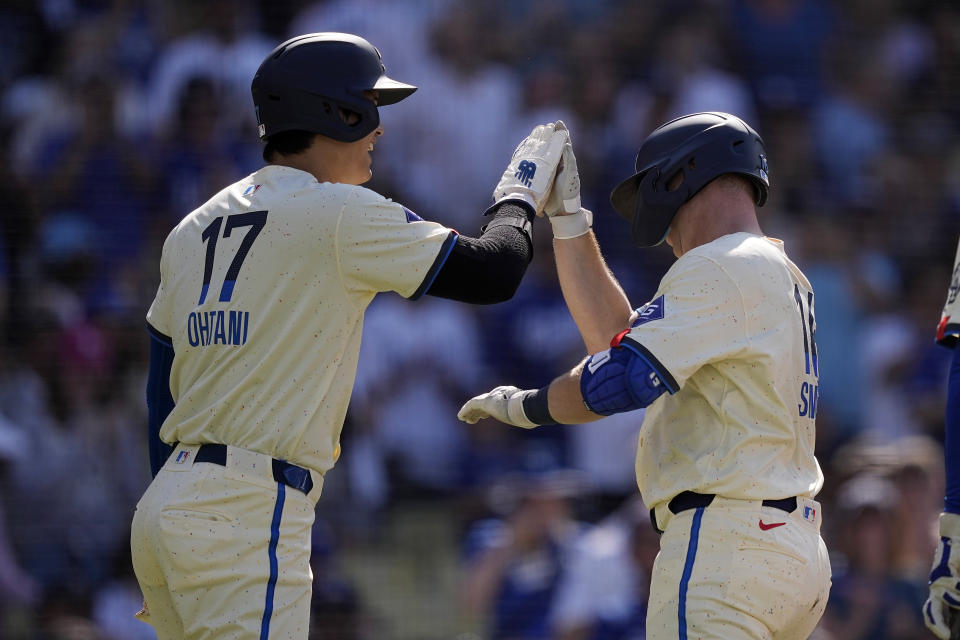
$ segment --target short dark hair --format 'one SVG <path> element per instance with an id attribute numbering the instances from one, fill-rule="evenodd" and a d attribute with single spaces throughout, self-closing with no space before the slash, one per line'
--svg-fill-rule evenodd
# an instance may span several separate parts
<path id="1" fill-rule="evenodd" d="M 267 162 L 272 162 L 277 153 L 284 155 L 295 155 L 301 153 L 310 147 L 314 139 L 318 134 L 302 130 L 290 130 L 276 133 L 269 137 L 263 151 L 263 159 Z"/>
<path id="2" fill-rule="evenodd" d="M 719 176 L 714 180 L 724 185 L 723 188 L 739 190 L 750 193 L 755 202 L 758 197 L 758 186 L 751 178 L 744 174 L 732 173 L 726 173 Z"/>

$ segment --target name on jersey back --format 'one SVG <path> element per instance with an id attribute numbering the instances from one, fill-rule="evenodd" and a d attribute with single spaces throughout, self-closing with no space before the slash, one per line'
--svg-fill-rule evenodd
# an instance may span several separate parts
<path id="1" fill-rule="evenodd" d="M 214 310 L 210 311 L 195 311 L 190 313 L 187 319 L 187 333 L 188 343 L 193 347 L 214 345 L 218 344 L 233 346 L 240 346 L 245 344 L 248 336 L 249 322 L 249 312 L 230 310 Z"/>

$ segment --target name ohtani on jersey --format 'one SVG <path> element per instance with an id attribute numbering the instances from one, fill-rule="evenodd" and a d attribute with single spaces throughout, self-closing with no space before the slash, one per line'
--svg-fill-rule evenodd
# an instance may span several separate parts
<path id="1" fill-rule="evenodd" d="M 247 341 L 250 322 L 249 317 L 249 312 L 230 310 L 214 310 L 212 311 L 199 311 L 191 312 L 187 319 L 187 340 L 191 347 L 214 345 L 241 346 Z"/>

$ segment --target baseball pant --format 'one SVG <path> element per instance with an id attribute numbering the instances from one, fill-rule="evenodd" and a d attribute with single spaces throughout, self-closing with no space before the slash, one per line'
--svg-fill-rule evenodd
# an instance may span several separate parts
<path id="1" fill-rule="evenodd" d="M 194 461 L 197 446 L 179 445 L 171 455 L 137 505 L 132 525 L 131 544 L 133 566 L 144 597 L 144 610 L 136 615 L 154 627 L 160 640 L 253 640 L 304 639 L 308 638 L 312 577 L 309 563 L 315 504 L 322 486 L 322 475 L 311 471 L 314 486 L 309 495 L 273 479 L 271 457 L 228 446 L 225 465 Z"/>
<path id="2" fill-rule="evenodd" d="M 674 515 L 663 504 L 656 509 L 657 521 L 663 529 L 660 551 L 654 563 L 647 619 L 647 640 L 806 640 L 819 622 L 827 603 L 831 581 L 831 569 L 826 547 L 819 534 L 821 518 L 819 502 L 798 497 L 798 507 L 790 513 L 752 501 L 724 499 L 718 496 L 709 505 L 686 510 Z"/>

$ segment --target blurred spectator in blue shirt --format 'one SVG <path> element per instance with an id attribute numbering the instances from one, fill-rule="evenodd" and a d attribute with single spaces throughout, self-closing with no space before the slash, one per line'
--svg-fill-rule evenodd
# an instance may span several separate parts
<path id="1" fill-rule="evenodd" d="M 492 488 L 493 502 L 502 502 L 503 515 L 475 521 L 468 529 L 464 543 L 460 591 L 460 601 L 465 613 L 487 621 L 491 640 L 546 640 L 552 636 L 550 615 L 557 590 L 566 570 L 570 548 L 583 526 L 573 519 L 570 501 L 573 492 L 579 489 L 578 475 L 558 469 L 551 471 L 525 472 L 508 478 L 500 485 Z"/>

